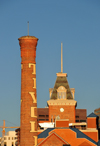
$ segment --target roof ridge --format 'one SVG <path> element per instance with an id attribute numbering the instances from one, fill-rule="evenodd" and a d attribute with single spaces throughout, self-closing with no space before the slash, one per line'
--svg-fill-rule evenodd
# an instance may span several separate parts
<path id="1" fill-rule="evenodd" d="M 97 145 L 97 142 L 92 139 L 88 136 L 76 128 L 69 128 L 72 130 L 75 132 L 76 132 L 77 136 L 77 138 L 85 138 L 93 143 Z"/>
<path id="2" fill-rule="evenodd" d="M 86 117 L 99 117 L 94 113 L 93 112 Z"/>
<path id="3" fill-rule="evenodd" d="M 64 142 L 67 144 L 70 144 L 61 137 L 54 131 L 50 133 L 49 134 L 49 135 L 41 141 L 38 145 L 40 145 L 42 143 L 51 136 L 53 135 L 51 134 L 54 134 Z"/>

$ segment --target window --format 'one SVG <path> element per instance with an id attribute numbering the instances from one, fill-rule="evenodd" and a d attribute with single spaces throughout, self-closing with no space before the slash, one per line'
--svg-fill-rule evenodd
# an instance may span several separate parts
<path id="1" fill-rule="evenodd" d="M 76 122 L 79 122 L 79 120 L 76 120 Z"/>
<path id="2" fill-rule="evenodd" d="M 76 118 L 79 118 L 79 116 L 76 116 Z"/>
<path id="3" fill-rule="evenodd" d="M 39 115 L 39 117 L 45 117 L 45 115 Z"/>
<path id="4" fill-rule="evenodd" d="M 6 137 L 4 137 L 4 140 L 6 140 Z"/>
<path id="5" fill-rule="evenodd" d="M 58 98 L 61 99 L 65 99 L 66 97 L 66 93 L 62 91 L 60 92 L 58 92 Z"/>
<path id="6" fill-rule="evenodd" d="M 80 120 L 80 122 L 86 122 L 86 120 Z"/>
<path id="7" fill-rule="evenodd" d="M 81 129 L 84 130 L 86 129 L 86 125 L 81 125 Z"/>
<path id="8" fill-rule="evenodd" d="M 10 140 L 10 137 L 8 137 L 8 140 Z"/>
<path id="9" fill-rule="evenodd" d="M 39 121 L 45 121 L 45 119 L 39 119 Z"/>
<path id="10" fill-rule="evenodd" d="M 45 129 L 42 127 L 40 127 L 40 129 Z"/>
<path id="11" fill-rule="evenodd" d="M 57 89 L 57 98 L 60 99 L 66 99 L 66 93 L 67 89 L 65 87 L 61 86 Z"/>

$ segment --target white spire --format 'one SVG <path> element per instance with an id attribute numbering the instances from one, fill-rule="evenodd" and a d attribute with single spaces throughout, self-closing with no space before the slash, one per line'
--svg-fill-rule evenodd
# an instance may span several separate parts
<path id="1" fill-rule="evenodd" d="M 61 45 L 61 73 L 63 73 L 63 51 L 62 42 Z"/>

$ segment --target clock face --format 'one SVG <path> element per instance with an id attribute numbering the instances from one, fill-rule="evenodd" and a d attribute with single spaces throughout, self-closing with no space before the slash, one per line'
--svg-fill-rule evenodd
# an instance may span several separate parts
<path id="1" fill-rule="evenodd" d="M 60 112 L 64 112 L 64 108 L 60 108 Z"/>

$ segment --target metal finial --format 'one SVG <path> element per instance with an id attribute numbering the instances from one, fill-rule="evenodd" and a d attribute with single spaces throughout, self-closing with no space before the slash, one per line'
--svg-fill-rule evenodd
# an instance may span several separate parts
<path id="1" fill-rule="evenodd" d="M 28 24 L 28 37 L 29 35 L 29 21 L 27 22 Z"/>
<path id="2" fill-rule="evenodd" d="M 63 51 L 62 42 L 61 45 L 61 73 L 63 73 Z"/>

